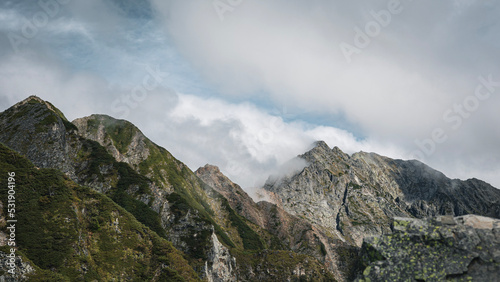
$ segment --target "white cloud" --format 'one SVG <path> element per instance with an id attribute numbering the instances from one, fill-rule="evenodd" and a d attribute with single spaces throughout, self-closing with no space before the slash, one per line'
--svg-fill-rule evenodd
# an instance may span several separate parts
<path id="1" fill-rule="evenodd" d="M 345 40 L 350 41 L 354 36 L 354 32 L 341 32 L 335 26 L 347 27 L 355 24 L 363 25 L 365 20 L 358 23 L 342 22 L 337 7 L 325 8 L 331 13 L 327 19 L 322 13 L 317 17 L 318 12 L 303 5 L 278 5 L 268 2 L 246 2 L 237 8 L 225 21 L 221 22 L 209 2 L 186 3 L 182 2 L 170 2 L 169 8 L 163 8 L 165 2 L 155 1 L 161 12 L 167 10 L 168 16 L 166 25 L 182 52 L 212 81 L 230 95 L 251 95 L 256 91 L 263 90 L 278 102 L 290 101 L 306 109 L 327 113 L 343 112 L 354 122 L 358 122 L 371 134 L 383 134 L 400 135 L 410 126 L 413 133 L 421 133 L 441 115 L 442 109 L 437 101 L 448 98 L 446 93 L 453 93 L 456 89 L 441 89 L 429 80 L 435 73 L 418 65 L 405 65 L 405 61 L 393 60 L 387 52 L 380 52 L 375 41 L 373 50 L 366 50 L 356 58 L 354 64 L 348 64 L 339 47 L 339 43 Z M 381 36 L 380 40 L 397 40 L 397 34 L 388 33 Z"/>
<path id="2" fill-rule="evenodd" d="M 419 149 L 414 141 L 431 138 L 434 129 L 442 128 L 448 138 L 445 143 L 437 145 L 433 153 L 425 157 L 424 161 L 451 176 L 462 175 L 468 177 L 474 172 L 487 176 L 487 180 L 500 185 L 500 177 L 491 177 L 496 173 L 479 173 L 485 169 L 500 173 L 498 140 L 500 117 L 496 110 L 500 105 L 500 97 L 491 97 L 456 130 L 443 120 L 443 114 L 473 93 L 478 83 L 478 77 L 492 74 L 496 81 L 500 81 L 500 62 L 497 53 L 500 41 L 496 35 L 500 32 L 500 6 L 492 2 L 474 1 L 401 1 L 402 13 L 392 15 L 391 23 L 382 29 L 360 53 L 353 55 L 351 64 L 347 62 L 339 46 L 341 42 L 353 43 L 356 35 L 355 27 L 363 28 L 374 19 L 370 12 L 386 9 L 388 1 L 336 2 L 318 0 L 305 3 L 284 1 L 244 1 L 225 14 L 222 21 L 210 1 L 153 1 L 153 4 L 166 29 L 175 41 L 177 47 L 205 77 L 228 97 L 249 98 L 256 93 L 266 93 L 275 104 L 294 104 L 296 109 L 330 115 L 343 115 L 368 138 L 370 145 L 359 142 L 374 151 L 392 156 L 410 157 L 412 151 Z M 343 144 L 348 151 L 360 148 L 349 134 L 338 134 L 330 129 L 318 128 L 312 131 L 316 137 L 335 135 L 329 145 Z M 464 173 L 463 167 L 467 167 L 470 173 Z"/>
<path id="3" fill-rule="evenodd" d="M 178 94 L 178 102 L 172 110 L 164 113 L 163 120 L 145 127 L 145 132 L 149 133 L 154 140 L 162 140 L 161 144 L 167 148 L 193 169 L 202 166 L 207 163 L 215 164 L 234 181 L 253 192 L 253 188 L 262 185 L 270 174 L 279 174 L 284 173 L 282 166 L 295 169 L 305 166 L 305 163 L 288 163 L 291 159 L 307 151 L 315 140 L 324 140 L 331 146 L 337 146 L 351 153 L 362 150 L 387 153 L 394 157 L 399 157 L 397 150 L 391 150 L 393 145 L 374 142 L 368 140 L 358 141 L 350 132 L 332 127 L 318 126 L 302 122 L 284 122 L 280 117 L 267 113 L 248 103 L 234 104 L 213 98 L 202 98 L 190 95 Z M 162 120 L 159 116 L 154 118 L 150 116 L 149 120 Z"/>

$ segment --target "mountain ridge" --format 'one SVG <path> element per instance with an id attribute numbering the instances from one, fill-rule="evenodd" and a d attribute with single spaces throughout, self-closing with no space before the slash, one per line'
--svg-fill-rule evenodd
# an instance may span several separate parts
<path id="1" fill-rule="evenodd" d="M 365 238 L 392 233 L 393 218 L 423 218 L 439 215 L 460 215 L 471 213 L 499 218 L 500 212 L 500 192 L 485 182 L 476 179 L 460 180 L 452 179 L 420 162 L 396 160 L 373 153 L 359 152 L 349 155 L 337 147 L 330 148 L 324 141 L 317 141 L 311 149 L 297 157 L 306 162 L 306 166 L 300 170 L 277 176 L 270 176 L 262 190 L 274 203 L 262 201 L 256 203 L 240 186 L 229 179 L 216 166 L 206 165 L 193 172 L 165 149 L 152 142 L 132 123 L 105 115 L 94 115 L 76 119 L 71 124 L 55 106 L 35 96 L 31 96 L 0 113 L 0 141 L 23 155 L 41 169 L 53 169 L 61 172 L 76 185 L 89 187 L 89 193 L 97 193 L 149 228 L 154 236 L 170 242 L 178 254 L 182 254 L 185 264 L 196 273 L 197 278 L 212 281 L 253 281 L 258 280 L 281 281 L 298 281 L 304 279 L 312 281 L 351 281 L 368 265 L 361 265 L 362 246 Z M 103 224 L 98 214 L 86 214 L 94 229 Z M 36 261 L 30 252 L 22 261 Z M 179 279 L 191 279 L 191 274 L 180 275 Z M 33 265 L 38 273 L 46 273 L 37 265 Z"/>
<path id="2" fill-rule="evenodd" d="M 80 134 L 97 142 L 103 146 L 118 159 L 121 154 L 136 150 L 134 143 L 140 147 L 139 151 L 149 150 L 150 154 L 146 156 L 140 156 L 136 159 L 121 158 L 132 165 L 136 171 L 149 177 L 159 186 L 171 187 L 171 194 L 166 198 L 170 202 L 177 202 L 178 196 L 174 199 L 171 195 L 184 195 L 179 190 L 187 191 L 189 197 L 207 204 L 206 208 L 209 213 L 215 213 L 214 220 L 219 225 L 227 232 L 229 241 L 220 240 L 228 247 L 235 247 L 245 249 L 264 249 L 267 244 L 262 242 L 262 236 L 268 238 L 272 236 L 265 231 L 254 226 L 249 222 L 245 222 L 246 218 L 234 213 L 231 206 L 226 203 L 226 198 L 231 201 L 229 197 L 224 198 L 219 194 L 220 190 L 214 189 L 204 183 L 199 184 L 195 175 L 184 164 L 177 162 L 172 155 L 148 139 L 131 123 L 117 120 L 105 115 L 94 115 L 74 120 L 75 125 L 79 128 Z M 117 149 L 112 135 L 113 130 L 106 129 L 111 123 L 119 128 L 119 124 L 134 127 L 130 130 L 134 133 L 128 139 L 140 140 L 137 142 L 128 142 L 128 148 Z M 161 163 L 161 159 L 176 161 L 176 166 L 182 166 L 182 179 L 192 179 L 187 183 L 175 183 L 176 179 L 169 184 L 169 180 L 173 174 L 172 172 L 163 175 L 162 168 L 169 166 L 165 163 Z M 188 251 L 189 244 L 184 245 L 177 236 L 170 238 L 181 250 Z M 235 251 L 235 256 L 237 260 L 243 258 L 239 251 Z M 189 213 L 183 214 L 179 208 L 177 211 L 186 216 L 193 216 Z M 170 226 L 174 229 L 185 230 L 186 228 Z M 154 162 L 147 160 L 156 154 Z M 172 218 L 171 214 L 167 214 L 161 217 Z M 186 190 L 188 185 L 192 185 L 193 189 Z M 240 187 L 240 194 L 246 194 Z M 185 234 L 185 239 L 193 236 Z M 272 244 L 273 240 L 269 239 L 267 243 Z M 177 186 L 183 186 L 182 190 Z M 232 260 L 228 259 L 230 265 Z"/>
<path id="3" fill-rule="evenodd" d="M 306 217 L 313 223 L 333 229 L 338 237 L 360 246 L 364 235 L 377 235 L 389 232 L 390 219 L 395 216 L 420 217 L 443 214 L 462 215 L 468 213 L 496 217 L 500 217 L 500 191 L 485 182 L 470 179 L 465 181 L 449 179 L 443 174 L 418 161 L 395 160 L 372 153 L 357 152 L 351 155 L 345 154 L 338 147 L 330 148 L 324 141 L 318 141 L 312 149 L 297 157 L 307 161 L 308 165 L 301 171 L 291 176 L 269 179 L 264 188 L 279 205 L 292 214 Z"/>
<path id="4" fill-rule="evenodd" d="M 189 264 L 201 278 L 211 281 L 233 281 L 238 277 L 253 280 L 257 275 L 261 279 L 296 279 L 307 274 L 321 280 L 333 280 L 331 275 L 314 257 L 295 253 L 286 249 L 268 250 L 262 238 L 249 226 L 250 222 L 236 213 L 221 195 L 203 182 L 186 166 L 172 156 L 169 152 L 150 141 L 132 124 L 123 120 L 119 121 L 107 116 L 95 115 L 81 122 L 69 123 L 59 110 L 37 97 L 31 97 L 0 113 L 0 141 L 25 155 L 39 167 L 59 169 L 76 182 L 108 196 L 164 238 L 169 240 L 184 253 Z M 92 126 L 81 127 L 91 121 L 102 134 L 92 136 Z M 259 273 L 258 269 L 268 269 L 263 273 Z M 266 230 L 262 230 L 262 234 L 269 236 Z M 292 271 L 296 268 L 301 271 Z"/>

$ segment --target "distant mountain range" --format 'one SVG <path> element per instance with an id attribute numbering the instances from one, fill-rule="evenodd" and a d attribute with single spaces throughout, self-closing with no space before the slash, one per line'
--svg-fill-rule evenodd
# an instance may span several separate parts
<path id="1" fill-rule="evenodd" d="M 256 202 L 239 186 L 223 175 L 217 167 L 208 164 L 194 172 L 164 149 L 150 140 L 133 124 L 104 115 L 94 115 L 70 121 L 54 105 L 34 95 L 0 113 L 0 169 L 3 176 L 13 170 L 17 176 L 17 267 L 14 279 L 7 273 L 8 265 L 0 264 L 6 279 L 22 280 L 69 281 L 200 281 L 343 281 L 373 279 L 386 273 L 369 271 L 378 258 L 366 255 L 369 248 L 375 248 L 372 239 L 394 233 L 394 218 L 425 219 L 443 215 L 460 216 L 471 214 L 500 218 L 500 190 L 476 178 L 463 181 L 450 179 L 420 162 L 396 160 L 365 152 L 349 155 L 318 140 L 313 149 L 298 157 L 308 162 L 306 167 L 290 175 L 269 178 L 262 191 L 273 202 Z M 6 257 L 9 252 L 6 226 L 7 176 L 1 179 L 0 257 Z M 493 262 L 477 262 L 495 273 L 500 259 L 492 255 Z M 488 241 L 491 249 L 500 251 L 500 229 L 495 240 Z M 461 272 L 452 272 L 459 279 L 467 276 L 467 264 Z M 406 270 L 410 278 L 419 279 Z M 391 257 L 384 252 L 381 259 Z M 481 237 L 476 246 L 485 242 Z"/>

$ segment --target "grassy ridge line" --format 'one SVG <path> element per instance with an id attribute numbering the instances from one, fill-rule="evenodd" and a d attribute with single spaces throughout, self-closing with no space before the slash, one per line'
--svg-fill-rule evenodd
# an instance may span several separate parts
<path id="1" fill-rule="evenodd" d="M 213 225 L 216 233 L 221 242 L 229 248 L 237 247 L 228 234 L 215 220 L 216 214 L 208 203 L 209 199 L 206 193 L 207 190 L 212 190 L 185 165 L 170 154 L 167 150 L 156 144 L 143 135 L 141 131 L 133 124 L 124 120 L 117 120 L 111 117 L 103 115 L 92 115 L 86 122 L 86 128 L 88 132 L 95 134 L 100 126 L 104 126 L 105 133 L 109 136 L 115 148 L 122 154 L 127 155 L 129 145 L 137 134 L 144 137 L 144 142 L 149 154 L 147 158 L 138 164 L 137 171 L 142 175 L 148 175 L 152 181 L 159 185 L 171 186 L 175 192 L 166 197 L 177 219 L 182 217 L 189 208 L 194 209 L 200 217 L 200 221 Z M 243 249 L 264 249 L 265 245 L 256 233 L 246 224 L 246 220 L 237 215 L 228 204 L 226 199 L 215 191 L 210 191 L 214 198 L 221 202 L 221 209 L 229 214 L 227 219 L 237 231 L 243 242 Z M 195 258 L 206 258 L 201 253 L 195 252 Z M 196 244 L 192 239 L 188 241 L 190 245 Z M 200 239 L 198 243 L 202 244 L 206 240 Z M 210 235 L 202 234 L 202 238 Z"/>

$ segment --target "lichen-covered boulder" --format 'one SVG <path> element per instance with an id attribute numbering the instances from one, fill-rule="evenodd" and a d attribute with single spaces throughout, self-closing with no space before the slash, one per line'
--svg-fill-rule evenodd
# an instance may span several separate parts
<path id="1" fill-rule="evenodd" d="M 441 281 L 445 280 L 462 281 L 498 281 L 500 277 L 500 220 L 476 215 L 467 215 L 458 217 L 444 216 L 424 219 L 402 218 L 394 218 L 392 227 L 393 233 L 375 237 L 365 238 L 361 250 L 363 262 L 366 266 L 362 274 L 358 277 L 357 281 Z"/>

